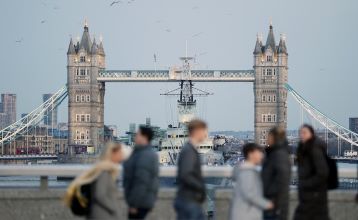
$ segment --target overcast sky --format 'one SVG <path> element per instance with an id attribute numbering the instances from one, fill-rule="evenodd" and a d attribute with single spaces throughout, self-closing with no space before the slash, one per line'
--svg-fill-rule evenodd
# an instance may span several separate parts
<path id="1" fill-rule="evenodd" d="M 88 20 L 90 33 L 97 38 L 102 34 L 106 55 L 107 69 L 154 69 L 153 53 L 157 55 L 158 69 L 180 64 L 178 57 L 185 54 L 185 41 L 188 40 L 189 55 L 197 55 L 198 69 L 251 69 L 253 64 L 253 50 L 257 33 L 262 33 L 266 39 L 270 18 L 272 19 L 277 42 L 281 33 L 286 33 L 289 56 L 289 83 L 301 94 L 322 111 L 344 125 L 348 126 L 348 117 L 358 115 L 357 85 L 358 81 L 357 60 L 358 45 L 356 41 L 358 33 L 358 2 L 353 0 L 337 1 L 319 0 L 268 0 L 142 0 L 126 1 L 110 6 L 111 0 L 66 0 L 59 1 L 41 0 L 2 0 L 0 4 L 0 49 L 0 93 L 9 92 L 18 94 L 18 115 L 24 112 L 29 112 L 42 102 L 41 94 L 54 92 L 66 83 L 66 54 L 70 36 L 74 38 L 82 35 L 84 19 Z M 105 123 L 118 125 L 121 133 L 126 130 L 130 122 L 144 122 L 146 117 L 151 117 L 153 124 L 164 126 L 176 118 L 175 99 L 158 95 L 167 90 L 176 88 L 176 83 L 141 84 L 107 83 L 105 103 Z M 213 96 L 198 99 L 198 114 L 207 120 L 212 130 L 253 130 L 253 87 L 251 83 L 196 83 L 197 87 L 214 92 Z M 289 96 L 289 128 L 297 128 L 300 122 L 300 108 Z M 67 101 L 60 107 L 60 121 L 67 121 Z"/>

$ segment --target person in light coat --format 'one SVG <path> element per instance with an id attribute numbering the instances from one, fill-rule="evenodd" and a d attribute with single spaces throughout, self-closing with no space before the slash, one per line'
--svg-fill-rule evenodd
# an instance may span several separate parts
<path id="1" fill-rule="evenodd" d="M 119 212 L 120 208 L 118 198 L 118 193 L 116 183 L 118 175 L 118 165 L 130 156 L 131 150 L 119 143 L 108 143 L 100 159 L 96 164 L 73 181 L 68 188 L 64 199 L 67 206 L 71 206 L 72 197 L 77 196 L 81 203 L 89 207 L 89 211 L 86 216 L 86 219 L 91 220 L 116 220 L 120 218 Z M 91 184 L 91 190 L 90 194 L 91 201 L 89 201 L 80 194 L 81 186 L 86 185 L 87 184 Z"/>
<path id="2" fill-rule="evenodd" d="M 262 183 L 259 171 L 258 172 L 257 167 L 261 162 L 263 157 L 263 153 L 261 147 L 253 143 L 250 143 L 243 146 L 243 153 L 246 161 L 239 165 L 234 168 L 233 178 L 234 182 L 234 196 L 232 200 L 231 208 L 230 213 L 230 220 L 263 220 L 263 211 L 268 210 L 273 208 L 273 203 L 263 197 L 263 190 Z"/>

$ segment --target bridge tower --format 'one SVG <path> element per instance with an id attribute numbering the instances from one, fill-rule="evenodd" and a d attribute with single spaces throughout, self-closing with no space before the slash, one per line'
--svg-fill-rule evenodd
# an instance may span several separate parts
<path id="1" fill-rule="evenodd" d="M 98 45 L 95 39 L 91 40 L 87 23 L 85 22 L 82 38 L 79 42 L 74 43 L 72 39 L 70 41 L 67 56 L 67 74 L 68 96 L 68 123 L 69 131 L 68 144 L 69 148 L 68 153 L 71 154 L 83 152 L 96 154 L 103 145 L 104 127 L 104 101 L 105 83 L 97 81 L 99 71 L 105 69 L 105 55 L 102 42 L 101 40 Z"/>
<path id="2" fill-rule="evenodd" d="M 255 128 L 255 142 L 261 144 L 266 144 L 267 132 L 274 126 L 281 126 L 285 128 L 287 127 L 287 92 L 284 86 L 288 79 L 288 56 L 285 37 L 281 34 L 279 44 L 276 46 L 272 24 L 270 24 L 267 39 L 265 44 L 263 44 L 261 36 L 257 36 L 255 48 L 253 53 L 254 55 L 254 66 L 253 66 L 255 74 L 254 88 L 255 104 L 255 120 L 254 124 Z"/>

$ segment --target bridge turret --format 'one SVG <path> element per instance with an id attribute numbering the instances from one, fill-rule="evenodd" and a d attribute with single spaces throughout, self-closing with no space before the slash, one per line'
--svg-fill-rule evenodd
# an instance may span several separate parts
<path id="1" fill-rule="evenodd" d="M 254 84 L 255 100 L 255 141 L 260 144 L 266 144 L 266 141 L 268 130 L 274 126 L 281 126 L 286 128 L 287 118 L 287 106 L 286 102 L 287 98 L 287 93 L 284 87 L 285 83 L 287 83 L 287 50 L 285 40 L 281 37 L 279 45 L 276 45 L 272 24 L 270 24 L 269 31 L 265 45 L 266 46 L 261 46 L 261 54 L 259 50 L 260 44 L 259 38 L 256 42 L 254 54 L 254 62 L 255 80 Z"/>
<path id="2" fill-rule="evenodd" d="M 76 50 L 74 45 L 73 42 L 72 38 L 71 37 L 68 49 L 67 55 L 72 55 L 76 54 Z"/>
<path id="3" fill-rule="evenodd" d="M 98 47 L 95 39 L 91 39 L 88 26 L 86 21 L 81 39 L 75 46 L 71 39 L 67 56 L 68 60 L 67 72 L 68 92 L 68 115 L 69 135 L 68 139 L 69 153 L 82 153 L 84 152 L 96 154 L 103 145 L 104 113 L 104 95 L 105 87 L 104 83 L 97 81 L 99 71 L 105 68 L 105 59 L 102 42 Z"/>
<path id="4" fill-rule="evenodd" d="M 269 27 L 269 32 L 267 38 L 265 46 L 265 53 L 266 51 L 266 50 L 271 49 L 272 51 L 276 51 L 276 45 L 273 29 L 273 27 L 271 23 Z"/>

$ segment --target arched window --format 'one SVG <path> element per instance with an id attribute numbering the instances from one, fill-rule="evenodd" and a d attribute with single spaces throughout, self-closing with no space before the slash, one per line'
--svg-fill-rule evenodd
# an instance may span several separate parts
<path id="1" fill-rule="evenodd" d="M 85 62 L 85 56 L 80 56 L 80 61 L 81 63 Z"/>
<path id="2" fill-rule="evenodd" d="M 266 102 L 266 96 L 264 94 L 262 97 L 262 101 L 265 102 Z"/>
<path id="3" fill-rule="evenodd" d="M 267 55 L 266 59 L 268 63 L 269 62 L 272 62 L 272 55 Z"/>

